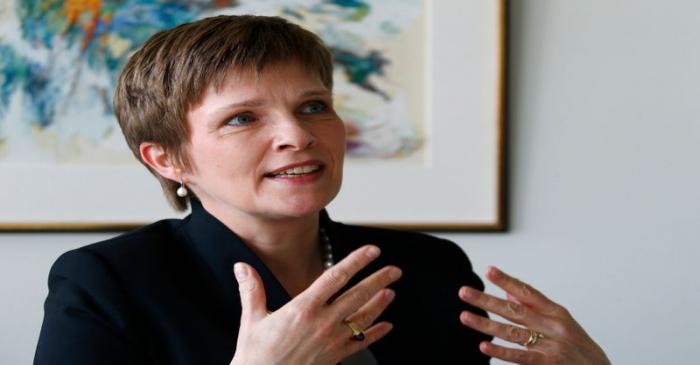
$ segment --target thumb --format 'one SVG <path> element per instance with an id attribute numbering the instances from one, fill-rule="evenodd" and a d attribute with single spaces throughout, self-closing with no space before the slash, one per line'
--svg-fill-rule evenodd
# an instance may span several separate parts
<path id="1" fill-rule="evenodd" d="M 249 265 L 238 261 L 234 266 L 234 271 L 235 277 L 238 283 L 242 310 L 241 321 L 244 322 L 263 318 L 267 312 L 265 291 L 261 280 L 257 272 Z"/>

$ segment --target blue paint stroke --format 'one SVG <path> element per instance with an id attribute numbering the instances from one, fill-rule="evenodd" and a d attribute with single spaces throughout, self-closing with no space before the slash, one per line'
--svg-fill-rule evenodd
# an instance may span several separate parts
<path id="1" fill-rule="evenodd" d="M 335 48 L 331 48 L 334 58 L 334 62 L 339 64 L 343 69 L 344 73 L 350 82 L 368 91 L 378 94 L 386 100 L 390 100 L 389 95 L 371 82 L 370 77 L 374 74 L 384 76 L 384 68 L 390 61 L 377 51 L 370 51 L 366 56 L 362 56 L 351 51 Z"/>

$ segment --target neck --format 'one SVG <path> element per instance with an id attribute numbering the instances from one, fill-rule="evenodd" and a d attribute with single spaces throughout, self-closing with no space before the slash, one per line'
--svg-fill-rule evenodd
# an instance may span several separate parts
<path id="1" fill-rule="evenodd" d="M 319 213 L 299 217 L 272 219 L 245 214 L 235 214 L 228 209 L 223 212 L 217 211 L 216 207 L 209 207 L 203 203 L 204 208 L 238 235 L 243 241 L 266 265 L 285 288 L 292 298 L 308 287 L 323 271 L 323 257 L 321 245 L 319 241 Z"/>

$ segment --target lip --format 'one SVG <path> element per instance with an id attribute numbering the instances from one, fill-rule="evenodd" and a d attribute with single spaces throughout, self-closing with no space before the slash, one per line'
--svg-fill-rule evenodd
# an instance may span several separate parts
<path id="1" fill-rule="evenodd" d="M 296 167 L 312 165 L 316 165 L 320 167 L 321 171 L 325 166 L 321 161 L 317 160 L 306 160 L 308 161 L 304 161 L 296 163 L 289 164 L 268 172 L 264 174 L 266 175 L 264 176 L 268 177 L 272 174 L 276 174 Z"/>

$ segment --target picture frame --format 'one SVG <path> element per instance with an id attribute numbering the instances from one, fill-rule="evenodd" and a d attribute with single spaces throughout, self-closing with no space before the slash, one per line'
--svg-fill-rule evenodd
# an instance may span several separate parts
<path id="1" fill-rule="evenodd" d="M 426 97 L 420 110 L 424 111 L 423 157 L 408 162 L 350 156 L 346 162 L 342 189 L 339 195 L 327 208 L 332 218 L 346 223 L 425 231 L 503 231 L 507 229 L 506 195 L 506 122 L 505 118 L 506 58 L 506 0 L 424 0 L 425 12 L 425 70 L 422 74 Z M 184 216 L 174 212 L 168 205 L 159 184 L 141 164 L 104 165 L 33 163 L 29 164 L 4 162 L 0 159 L 0 207 L 0 231 L 121 231 L 136 228 L 160 219 Z"/>

